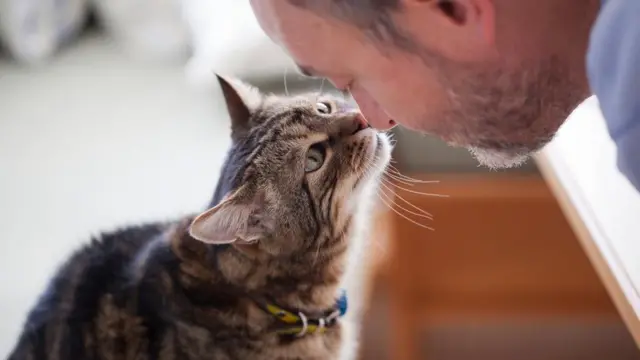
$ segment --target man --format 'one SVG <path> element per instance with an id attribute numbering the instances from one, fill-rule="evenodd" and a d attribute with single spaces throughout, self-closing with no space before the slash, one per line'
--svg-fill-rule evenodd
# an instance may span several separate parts
<path id="1" fill-rule="evenodd" d="M 495 168 L 517 166 L 550 141 L 570 112 L 593 91 L 598 97 L 611 135 L 618 145 L 618 166 L 636 187 L 640 188 L 640 45 L 640 0 L 252 0 L 251 5 L 260 24 L 269 37 L 284 48 L 298 65 L 303 74 L 327 78 L 338 88 L 350 91 L 370 123 L 377 128 L 388 128 L 399 122 L 409 128 L 437 135 L 451 144 L 468 148 L 482 164 Z"/>

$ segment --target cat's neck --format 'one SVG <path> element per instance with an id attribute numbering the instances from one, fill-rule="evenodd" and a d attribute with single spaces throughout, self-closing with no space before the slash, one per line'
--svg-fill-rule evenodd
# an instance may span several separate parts
<path id="1" fill-rule="evenodd" d="M 289 309 L 313 313 L 324 311 L 334 306 L 338 296 L 340 283 L 346 267 L 346 253 L 329 259 L 318 259 L 313 253 L 297 254 L 287 258 L 266 260 L 249 256 L 231 245 L 215 246 L 205 244 L 189 236 L 187 222 L 184 222 L 174 229 L 170 239 L 173 252 L 177 255 L 181 263 L 180 270 L 199 287 L 198 291 L 202 291 L 205 286 L 210 293 L 217 293 L 216 287 L 225 293 L 231 292 L 240 297 L 245 296 L 249 299 L 263 299 Z"/>

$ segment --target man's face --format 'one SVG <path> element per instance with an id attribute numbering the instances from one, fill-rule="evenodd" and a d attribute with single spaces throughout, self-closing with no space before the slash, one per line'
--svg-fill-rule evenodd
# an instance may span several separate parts
<path id="1" fill-rule="evenodd" d="M 324 13 L 299 8 L 283 0 L 253 0 L 252 6 L 260 24 L 270 38 L 285 48 L 304 73 L 329 79 L 336 87 L 349 90 L 370 123 L 377 128 L 388 128 L 397 123 L 416 130 L 436 135 L 451 144 L 468 148 L 482 164 L 492 167 L 508 167 L 517 165 L 549 141 L 567 116 L 588 94 L 583 65 L 589 27 L 576 19 L 561 18 L 563 12 L 570 15 L 575 9 L 568 5 L 574 0 L 563 0 L 533 1 L 537 6 L 512 9 L 514 3 L 522 3 L 528 0 L 504 0 L 502 8 L 490 1 L 476 0 L 463 2 L 451 1 L 455 8 L 442 8 L 435 2 L 416 1 L 411 9 L 403 9 L 393 14 L 393 22 L 410 42 L 410 46 L 396 46 L 391 42 L 376 41 L 363 30 Z M 499 15 L 508 13 L 514 19 L 500 21 Z M 589 16 L 583 16 L 585 24 L 590 21 Z"/>

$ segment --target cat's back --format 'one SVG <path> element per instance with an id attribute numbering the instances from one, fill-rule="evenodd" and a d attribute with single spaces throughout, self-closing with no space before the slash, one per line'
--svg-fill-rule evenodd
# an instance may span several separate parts
<path id="1" fill-rule="evenodd" d="M 116 299 L 120 296 L 126 296 L 125 292 L 132 280 L 132 273 L 135 269 L 136 260 L 144 250 L 147 245 L 162 235 L 168 225 L 161 223 L 154 223 L 145 225 L 130 227 L 103 234 L 74 252 L 59 269 L 28 315 L 23 331 L 14 351 L 8 359 L 13 360 L 33 358 L 38 359 L 55 358 L 66 359 L 65 354 L 70 355 L 85 347 L 87 328 L 98 312 L 103 310 L 105 296 Z M 60 354 L 55 356 L 52 351 Z"/>

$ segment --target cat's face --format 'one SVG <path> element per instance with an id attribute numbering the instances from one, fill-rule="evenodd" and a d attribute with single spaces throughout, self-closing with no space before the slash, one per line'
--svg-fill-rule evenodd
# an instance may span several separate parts
<path id="1" fill-rule="evenodd" d="M 320 257 L 347 245 L 343 240 L 351 225 L 352 218 L 365 196 L 371 196 L 380 176 L 390 160 L 391 147 L 387 136 L 369 127 L 359 112 L 341 99 L 314 95 L 293 97 L 265 96 L 247 85 L 236 81 L 219 79 L 232 121 L 232 148 L 223 169 L 217 192 L 223 197 L 218 205 L 202 214 L 192 223 L 191 236 L 205 242 L 215 244 L 231 244 L 255 256 L 286 257 L 312 253 Z"/>

